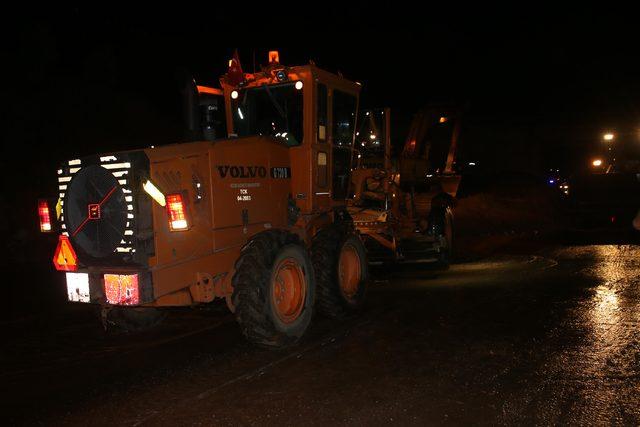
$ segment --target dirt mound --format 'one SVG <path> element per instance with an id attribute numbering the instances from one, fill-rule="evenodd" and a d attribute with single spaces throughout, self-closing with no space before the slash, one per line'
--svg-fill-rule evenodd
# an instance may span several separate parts
<path id="1" fill-rule="evenodd" d="M 550 187 L 543 181 L 529 175 L 510 173 L 478 176 L 468 176 L 464 178 L 455 212 L 457 258 L 467 259 L 486 255 L 526 241 L 530 242 L 549 238 L 560 230 L 564 221 L 563 201 L 560 193 L 555 189 Z"/>

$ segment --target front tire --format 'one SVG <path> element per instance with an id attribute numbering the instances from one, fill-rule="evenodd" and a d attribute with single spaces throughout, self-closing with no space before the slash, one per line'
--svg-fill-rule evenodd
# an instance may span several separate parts
<path id="1" fill-rule="evenodd" d="M 368 276 L 368 264 L 365 249 L 359 237 L 352 232 L 346 231 L 336 226 L 332 226 L 322 231 L 315 237 L 312 248 L 312 257 L 318 289 L 318 308 L 321 313 L 332 318 L 341 318 L 358 311 L 363 307 L 367 292 Z"/>
<path id="2" fill-rule="evenodd" d="M 265 346 L 275 347 L 293 344 L 305 333 L 312 319 L 316 288 L 312 263 L 305 249 L 294 235 L 278 231 L 269 231 L 258 234 L 244 247 L 235 267 L 236 271 L 233 278 L 233 302 L 235 306 L 235 315 L 245 337 L 253 343 Z"/>

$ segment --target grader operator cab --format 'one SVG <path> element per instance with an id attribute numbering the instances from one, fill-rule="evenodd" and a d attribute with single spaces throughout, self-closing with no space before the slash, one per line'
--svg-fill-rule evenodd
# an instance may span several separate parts
<path id="1" fill-rule="evenodd" d="M 271 347 L 295 342 L 307 330 L 316 307 L 323 313 L 338 318 L 361 307 L 366 292 L 367 264 L 364 248 L 346 208 L 360 85 L 311 65 L 288 67 L 279 63 L 277 52 L 271 52 L 268 65 L 253 74 L 243 73 L 237 58 L 230 61 L 229 72 L 220 78 L 221 90 L 196 85 L 197 93 L 188 101 L 204 110 L 204 120 L 192 120 L 193 127 L 203 138 L 198 141 L 82 157 L 65 162 L 58 171 L 59 198 L 39 201 L 41 230 L 60 234 L 53 261 L 57 270 L 66 272 L 69 301 L 100 304 L 105 325 L 131 328 L 161 307 L 205 304 L 224 297 L 248 340 Z M 225 108 L 226 126 L 219 126 L 213 118 L 211 105 Z M 226 128 L 225 139 L 213 139 L 216 129 Z"/>
<path id="2" fill-rule="evenodd" d="M 397 262 L 435 262 L 447 267 L 450 260 L 453 248 L 453 210 L 460 177 L 454 170 L 455 155 L 460 128 L 460 110 L 447 106 L 434 105 L 424 109 L 414 116 L 403 150 L 398 158 L 392 158 L 391 147 L 391 115 L 389 109 L 368 110 L 361 113 L 356 136 L 356 167 L 352 174 L 352 187 L 349 211 L 357 228 L 362 235 L 372 263 Z"/>

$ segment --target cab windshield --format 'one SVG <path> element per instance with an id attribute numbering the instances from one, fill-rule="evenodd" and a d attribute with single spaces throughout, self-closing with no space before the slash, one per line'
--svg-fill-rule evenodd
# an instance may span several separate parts
<path id="1" fill-rule="evenodd" d="M 287 83 L 278 85 L 266 85 L 239 90 L 239 97 L 232 102 L 233 121 L 235 132 L 238 136 L 267 135 L 280 139 L 290 146 L 296 146 L 302 144 L 303 134 L 303 94 L 301 89 L 297 89 L 294 83 Z"/>

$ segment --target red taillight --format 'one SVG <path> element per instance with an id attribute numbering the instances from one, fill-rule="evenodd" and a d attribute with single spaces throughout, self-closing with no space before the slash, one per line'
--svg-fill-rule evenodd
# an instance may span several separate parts
<path id="1" fill-rule="evenodd" d="M 40 228 L 41 232 L 48 232 L 52 231 L 51 219 L 50 218 L 50 213 L 47 201 L 41 200 L 38 204 L 38 211 L 40 224 Z"/>
<path id="2" fill-rule="evenodd" d="M 109 274 L 104 274 L 105 291 L 106 299 L 109 304 L 120 305 L 135 305 L 139 304 L 139 296 L 138 275 L 136 274 L 129 275 Z"/>
<path id="3" fill-rule="evenodd" d="M 185 206 L 182 194 L 178 193 L 174 194 L 170 194 L 166 196 L 166 205 L 169 221 L 169 226 L 171 231 L 179 231 L 188 229 L 188 223 Z"/>

